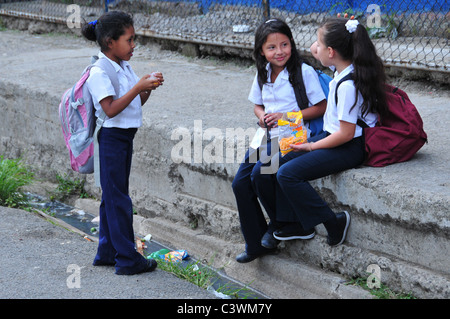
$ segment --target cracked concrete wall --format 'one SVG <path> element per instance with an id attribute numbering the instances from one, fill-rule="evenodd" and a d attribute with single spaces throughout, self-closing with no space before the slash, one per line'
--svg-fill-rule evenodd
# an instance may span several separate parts
<path id="1" fill-rule="evenodd" d="M 322 226 L 317 227 L 320 240 L 287 242 L 282 254 L 288 259 L 312 265 L 348 276 L 364 275 L 368 264 L 379 264 L 383 271 L 383 281 L 402 289 L 415 291 L 418 296 L 448 297 L 449 254 L 449 240 L 445 209 L 446 199 L 427 198 L 427 194 L 409 196 L 385 190 L 384 182 L 367 174 L 370 168 L 360 168 L 313 182 L 334 209 L 346 208 L 352 212 L 352 223 L 346 244 L 337 249 L 330 249 L 325 242 L 325 232 Z M 232 164 L 226 165 L 173 163 L 169 150 L 179 141 L 171 139 L 171 130 L 166 127 L 150 125 L 141 129 L 136 137 L 130 190 L 137 212 L 150 221 L 162 219 L 176 227 L 190 228 L 198 232 L 227 242 L 238 250 L 243 247 L 238 218 L 231 187 L 233 175 Z M 56 172 L 72 174 L 68 168 L 67 151 L 61 137 L 54 95 L 27 90 L 16 84 L 0 82 L 0 92 L 2 107 L 2 116 L 0 154 L 10 157 L 21 157 L 34 168 L 39 178 L 53 180 Z M 92 185 L 92 175 L 87 177 L 89 190 L 99 196 L 99 190 Z M 233 254 L 228 250 L 227 254 L 232 260 Z M 166 240 L 170 241 L 170 234 L 166 234 Z"/>

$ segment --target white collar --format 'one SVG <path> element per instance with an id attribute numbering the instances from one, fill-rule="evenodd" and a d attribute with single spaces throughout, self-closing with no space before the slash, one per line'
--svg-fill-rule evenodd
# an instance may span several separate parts
<path id="1" fill-rule="evenodd" d="M 116 72 L 118 72 L 122 69 L 128 68 L 129 67 L 129 63 L 126 61 L 121 60 L 120 63 L 120 65 L 114 61 L 108 58 L 104 53 L 100 51 L 98 54 L 98 58 L 105 58 L 111 62 Z"/>
<path id="2" fill-rule="evenodd" d="M 353 64 L 351 64 L 339 73 L 336 70 L 334 80 L 337 82 L 348 74 L 354 71 L 354 67 Z"/>
<path id="3" fill-rule="evenodd" d="M 286 67 L 279 73 L 279 75 L 278 76 L 286 80 L 289 80 L 289 74 Z M 268 80 L 270 83 L 272 68 L 271 70 L 270 63 L 267 63 L 266 68 L 268 72 Z"/>

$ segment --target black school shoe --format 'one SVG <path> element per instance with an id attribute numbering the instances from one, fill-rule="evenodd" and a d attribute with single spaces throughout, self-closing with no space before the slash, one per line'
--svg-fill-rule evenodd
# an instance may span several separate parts
<path id="1" fill-rule="evenodd" d="M 236 261 L 240 263 L 247 263 L 252 261 L 256 259 L 265 255 L 274 253 L 277 250 L 275 249 L 264 249 L 266 250 L 262 252 L 257 254 L 249 254 L 246 252 L 244 252 L 240 254 L 236 257 Z"/>
<path id="2" fill-rule="evenodd" d="M 298 223 L 288 223 L 280 229 L 275 231 L 274 230 L 273 237 L 276 239 L 285 241 L 288 240 L 300 239 L 304 239 L 304 240 L 313 238 L 315 236 L 315 232 L 314 228 L 308 230 L 304 230 L 302 226 Z"/>
<path id="3" fill-rule="evenodd" d="M 272 233 L 268 232 L 266 232 L 263 236 L 261 240 L 261 246 L 268 249 L 273 249 L 277 248 L 278 245 L 280 241 L 274 238 Z"/>
<path id="4" fill-rule="evenodd" d="M 108 261 L 94 260 L 93 265 L 94 266 L 113 266 L 115 265 L 115 261 Z"/>
<path id="5" fill-rule="evenodd" d="M 146 272 L 151 272 L 157 268 L 157 263 L 155 260 L 151 259 L 146 259 L 142 266 L 140 268 L 136 269 L 120 269 L 116 270 L 115 274 L 120 275 L 133 275 Z"/>
<path id="6" fill-rule="evenodd" d="M 337 228 L 338 230 L 336 234 L 328 234 L 327 239 L 327 243 L 331 246 L 336 246 L 342 244 L 345 240 L 350 222 L 350 217 L 349 212 L 345 211 L 336 214 L 337 224 Z"/>

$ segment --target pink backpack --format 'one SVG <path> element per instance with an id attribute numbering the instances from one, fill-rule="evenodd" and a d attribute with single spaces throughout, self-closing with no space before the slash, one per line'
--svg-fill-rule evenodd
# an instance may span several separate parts
<path id="1" fill-rule="evenodd" d="M 117 75 L 113 66 L 106 58 L 100 58 L 94 63 L 88 66 L 83 72 L 81 77 L 73 87 L 66 90 L 62 97 L 59 107 L 59 115 L 65 143 L 69 151 L 71 167 L 75 171 L 85 174 L 95 173 L 96 185 L 99 186 L 99 165 L 97 136 L 99 131 L 107 117 L 102 109 L 98 118 L 96 120 L 92 97 L 85 83 L 89 76 L 92 67 L 99 67 L 106 72 L 112 83 L 116 93 L 116 97 L 118 96 L 119 86 Z"/>

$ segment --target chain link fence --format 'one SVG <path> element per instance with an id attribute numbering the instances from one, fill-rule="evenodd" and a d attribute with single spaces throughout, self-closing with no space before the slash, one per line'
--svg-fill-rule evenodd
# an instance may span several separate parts
<path id="1" fill-rule="evenodd" d="M 320 23 L 330 17 L 340 15 L 349 17 L 353 16 L 366 26 L 380 55 L 388 66 L 399 66 L 416 69 L 450 72 L 450 55 L 449 48 L 450 26 L 450 4 L 448 0 L 418 0 L 414 1 L 396 0 L 324 0 L 320 1 L 302 0 L 188 0 L 182 1 L 168 0 L 164 1 L 136 0 L 37 0 L 33 1 L 13 0 L 0 0 L 0 17 L 17 17 L 62 24 L 74 28 L 79 21 L 93 21 L 107 10 L 122 10 L 132 13 L 134 17 L 136 34 L 155 38 L 196 44 L 213 54 L 216 47 L 221 53 L 250 57 L 254 39 L 254 32 L 259 24 L 269 18 L 282 18 L 290 25 L 299 49 L 303 55 L 309 55 L 309 48 L 316 39 L 316 31 Z"/>

